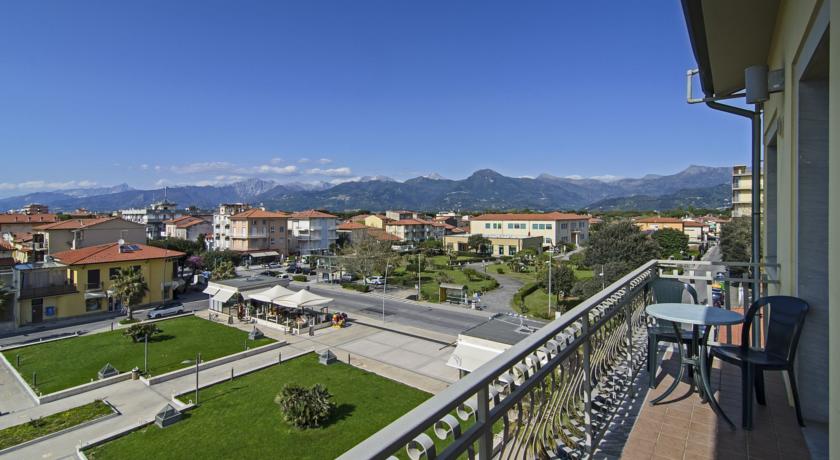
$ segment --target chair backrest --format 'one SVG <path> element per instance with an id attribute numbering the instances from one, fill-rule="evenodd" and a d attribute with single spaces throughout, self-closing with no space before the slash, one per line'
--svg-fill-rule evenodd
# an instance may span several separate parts
<path id="1" fill-rule="evenodd" d="M 744 325 L 742 329 L 741 346 L 745 348 L 749 347 L 751 330 L 759 309 L 764 308 L 765 314 L 769 315 L 768 328 L 766 334 L 765 351 L 770 355 L 784 359 L 791 362 L 794 358 L 806 316 L 810 306 L 802 299 L 790 296 L 768 296 L 759 299 L 751 305 L 746 315 Z"/>
<path id="2" fill-rule="evenodd" d="M 693 299 L 693 303 L 698 303 L 696 290 L 690 284 L 684 283 L 677 279 L 669 278 L 658 278 L 651 283 L 653 294 L 653 301 L 656 303 L 683 303 L 684 292 L 686 293 Z"/>

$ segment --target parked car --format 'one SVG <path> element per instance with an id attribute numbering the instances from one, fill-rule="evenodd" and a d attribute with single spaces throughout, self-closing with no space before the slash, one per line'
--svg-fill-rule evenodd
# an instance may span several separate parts
<path id="1" fill-rule="evenodd" d="M 275 277 L 280 275 L 281 274 L 279 271 L 273 270 L 267 270 L 259 273 L 263 276 Z"/>
<path id="2" fill-rule="evenodd" d="M 268 268 L 280 268 L 281 266 L 282 265 L 278 262 L 274 261 L 273 262 L 269 262 L 267 265 Z"/>
<path id="3" fill-rule="evenodd" d="M 171 302 L 160 305 L 151 310 L 146 314 L 149 319 L 154 319 L 161 318 L 166 316 L 184 313 L 184 305 L 180 302 Z"/>
<path id="4" fill-rule="evenodd" d="M 292 274 L 297 274 L 302 272 L 302 268 L 296 265 L 290 265 L 286 270 L 287 273 Z"/>
<path id="5" fill-rule="evenodd" d="M 384 283 L 384 277 L 380 276 L 374 276 L 366 278 L 366 282 L 367 284 L 376 285 L 383 285 Z"/>
<path id="6" fill-rule="evenodd" d="M 292 276 L 287 273 L 277 274 L 277 278 L 285 280 L 290 280 Z"/>
<path id="7" fill-rule="evenodd" d="M 342 282 L 351 282 L 355 280 L 356 278 L 353 274 L 347 273 L 341 275 L 340 280 Z"/>

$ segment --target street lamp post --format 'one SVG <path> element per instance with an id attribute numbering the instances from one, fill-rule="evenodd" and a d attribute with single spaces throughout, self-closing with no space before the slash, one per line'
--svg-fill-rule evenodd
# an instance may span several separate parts
<path id="1" fill-rule="evenodd" d="M 385 320 L 385 304 L 386 298 L 385 296 L 387 288 L 387 278 L 388 270 L 390 267 L 390 265 L 386 263 L 385 269 L 385 273 L 383 286 L 382 303 L 382 321 L 384 324 Z"/>
<path id="2" fill-rule="evenodd" d="M 548 314 L 550 318 L 551 312 L 552 287 L 552 257 L 550 256 L 547 262 L 548 266 Z"/>
<path id="3" fill-rule="evenodd" d="M 421 267 L 420 258 L 421 254 L 419 253 L 418 252 L 417 269 L 418 276 L 417 293 L 417 299 L 418 303 L 421 299 Z"/>

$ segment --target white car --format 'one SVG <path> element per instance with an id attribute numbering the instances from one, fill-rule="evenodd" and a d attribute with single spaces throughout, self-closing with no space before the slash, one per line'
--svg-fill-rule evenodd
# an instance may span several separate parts
<path id="1" fill-rule="evenodd" d="M 160 318 L 171 315 L 180 314 L 184 313 L 184 305 L 180 302 L 171 302 L 159 306 L 151 310 L 147 314 L 148 319 L 155 319 Z"/>
<path id="2" fill-rule="evenodd" d="M 366 282 L 367 284 L 378 285 L 383 285 L 384 283 L 384 277 L 380 276 L 374 276 L 366 278 Z"/>

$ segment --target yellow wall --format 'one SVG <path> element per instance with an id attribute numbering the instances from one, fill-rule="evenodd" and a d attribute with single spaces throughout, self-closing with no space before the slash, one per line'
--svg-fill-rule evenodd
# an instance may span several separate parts
<path id="1" fill-rule="evenodd" d="M 163 299 L 162 283 L 172 283 L 173 262 L 162 259 L 113 263 L 76 266 L 68 267 L 69 278 L 77 285 L 78 293 L 44 297 L 44 322 L 64 318 L 89 314 L 100 313 L 108 310 L 108 298 L 100 299 L 100 310 L 87 311 L 84 293 L 87 287 L 88 277 L 88 271 L 94 269 L 100 269 L 100 278 L 105 292 L 112 287 L 109 278 L 109 272 L 111 268 L 129 268 L 138 264 L 149 289 L 139 306 L 161 303 L 172 298 L 172 291 L 170 287 L 166 292 L 167 298 Z M 31 299 L 26 299 L 18 302 L 20 324 L 27 324 L 31 322 Z M 56 315 L 48 317 L 45 312 L 49 306 L 56 306 Z"/>
<path id="2" fill-rule="evenodd" d="M 384 229 L 385 226 L 382 218 L 378 216 L 374 215 L 369 215 L 364 220 L 364 225 L 377 228 Z"/>

